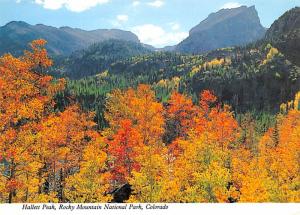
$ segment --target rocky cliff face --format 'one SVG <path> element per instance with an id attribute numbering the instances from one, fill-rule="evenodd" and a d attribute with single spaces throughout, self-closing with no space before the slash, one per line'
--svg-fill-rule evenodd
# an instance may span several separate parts
<path id="1" fill-rule="evenodd" d="M 220 48 L 232 46 L 243 45 L 255 41 L 264 37 L 266 29 L 261 25 L 259 17 L 257 12 L 254 6 L 250 7 L 242 6 L 242 7 L 231 9 L 223 9 L 215 13 L 210 14 L 207 18 L 198 25 L 193 28 L 189 33 L 189 37 L 176 46 L 176 51 L 188 53 L 203 53 L 212 50 Z"/>

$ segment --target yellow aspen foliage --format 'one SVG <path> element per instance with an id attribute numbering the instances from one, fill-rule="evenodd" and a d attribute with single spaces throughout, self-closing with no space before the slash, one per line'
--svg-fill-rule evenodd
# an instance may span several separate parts
<path id="1" fill-rule="evenodd" d="M 296 110 L 300 110 L 300 91 L 295 95 L 294 104 L 294 109 Z"/>
<path id="2" fill-rule="evenodd" d="M 164 79 L 160 80 L 157 84 L 158 86 L 163 87 L 167 87 L 168 84 L 166 79 Z"/>
<path id="3" fill-rule="evenodd" d="M 67 200 L 73 202 L 88 203 L 107 202 L 111 200 L 111 196 L 106 193 L 109 188 L 109 172 L 107 172 L 106 163 L 107 156 L 103 149 L 103 140 L 99 139 L 95 142 L 91 143 L 84 149 L 82 162 L 80 162 L 80 167 L 79 171 L 73 175 L 69 176 L 66 180 L 65 196 Z"/>
<path id="4" fill-rule="evenodd" d="M 57 194 L 54 192 L 52 192 L 48 194 L 39 194 L 37 195 L 33 198 L 29 200 L 29 202 L 34 203 L 50 203 L 48 202 L 58 203 L 59 201 L 58 197 L 57 199 Z"/>
<path id="5" fill-rule="evenodd" d="M 280 113 L 285 114 L 286 114 L 288 110 L 287 105 L 288 104 L 282 103 L 280 106 Z"/>
<path id="6" fill-rule="evenodd" d="M 294 100 L 289 101 L 286 103 L 282 103 L 280 106 L 280 113 L 285 114 L 287 114 L 289 110 L 293 109 L 296 110 L 300 110 L 300 92 L 297 92 L 295 96 Z"/>
<path id="7" fill-rule="evenodd" d="M 279 52 L 277 48 L 271 47 L 270 48 L 265 60 L 264 59 L 262 64 L 264 65 L 271 61 L 274 57 L 275 56 L 279 54 Z"/>
<path id="8" fill-rule="evenodd" d="M 222 58 L 218 59 L 216 58 L 212 60 L 204 63 L 200 65 L 193 66 L 189 74 L 190 77 L 192 77 L 196 74 L 200 72 L 203 67 L 204 70 L 208 70 L 217 68 L 221 66 L 230 65 L 231 65 L 231 58 Z"/>
<path id="9" fill-rule="evenodd" d="M 278 115 L 276 125 L 268 130 L 261 139 L 258 146 L 258 155 L 254 154 L 248 149 L 242 147 L 235 152 L 232 161 L 232 174 L 235 187 L 240 191 L 239 201 L 244 202 L 300 202 L 299 175 L 300 137 L 300 111 L 292 109 L 287 112 L 287 115 Z"/>
<path id="10" fill-rule="evenodd" d="M 179 182 L 178 194 L 176 196 L 176 201 L 187 202 L 224 202 L 228 201 L 227 187 L 230 180 L 230 173 L 228 163 L 230 156 L 228 152 L 220 149 L 218 145 L 215 145 L 209 133 L 204 133 L 201 136 L 197 135 L 195 136 L 191 135 L 187 141 L 178 141 L 178 147 L 181 152 L 175 159 L 173 169 L 173 176 L 175 180 Z M 210 143 L 206 141 L 212 141 Z"/>
<path id="11" fill-rule="evenodd" d="M 196 108 L 191 105 L 187 110 L 194 110 L 194 123 L 190 124 L 187 137 L 176 140 L 169 146 L 173 155 L 172 164 L 170 167 L 171 179 L 175 181 L 173 187 L 177 197 L 170 198 L 170 201 L 183 202 L 228 202 L 232 192 L 229 185 L 231 180 L 230 167 L 230 162 L 231 154 L 229 148 L 230 143 L 236 141 L 238 137 L 238 126 L 227 106 L 220 108 L 220 106 L 211 106 L 216 102 L 216 98 L 210 91 L 205 91 L 201 94 L 200 107 Z"/>
<path id="12" fill-rule="evenodd" d="M 119 127 L 121 121 L 125 119 L 131 120 L 134 128 L 141 134 L 142 143 L 146 145 L 159 143 L 161 138 L 164 131 L 163 125 L 164 123 L 163 112 L 163 108 L 162 104 L 156 101 L 155 94 L 148 85 L 139 85 L 136 90 L 132 89 L 123 92 L 119 90 L 113 91 L 109 98 L 106 106 L 108 110 L 105 116 L 108 121 L 110 125 L 110 130 L 116 131 Z"/>
<path id="13" fill-rule="evenodd" d="M 267 166 L 266 160 L 258 158 L 252 157 L 254 156 L 250 150 L 251 149 L 242 148 L 236 151 L 235 150 L 232 160 L 232 179 L 235 187 L 239 192 L 237 197 L 239 202 L 269 202 L 273 198 L 274 194 L 277 190 L 276 184 L 268 174 Z"/>
<path id="14" fill-rule="evenodd" d="M 140 167 L 139 171 L 132 171 L 133 177 L 128 181 L 132 186 L 133 194 L 127 202 L 164 202 L 168 200 L 165 197 L 165 193 L 163 192 L 162 185 L 170 182 L 167 172 L 168 168 L 167 163 L 167 148 L 163 147 L 151 144 L 152 145 L 146 145 L 140 148 L 140 155 L 135 159 L 140 163 Z"/>

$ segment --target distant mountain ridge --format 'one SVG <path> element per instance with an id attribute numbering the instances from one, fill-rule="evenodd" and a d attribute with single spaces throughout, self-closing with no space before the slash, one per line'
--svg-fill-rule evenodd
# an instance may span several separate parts
<path id="1" fill-rule="evenodd" d="M 190 30 L 189 37 L 184 40 L 176 46 L 175 50 L 179 52 L 188 53 L 202 53 L 210 51 L 215 49 L 233 46 L 245 45 L 245 44 L 253 42 L 260 39 L 264 37 L 266 30 L 261 24 L 258 14 L 254 6 L 249 7 L 245 6 L 240 7 L 231 9 L 221 9 L 220 11 L 211 14 L 204 20 L 199 24 Z"/>
<path id="2" fill-rule="evenodd" d="M 22 54 L 24 49 L 27 49 L 27 44 L 32 40 L 41 38 L 45 39 L 49 42 L 46 47 L 51 55 L 68 55 L 77 50 L 83 49 L 95 43 L 98 43 L 107 40 L 112 39 L 128 41 L 139 43 L 140 42 L 137 36 L 130 31 L 126 31 L 115 29 L 101 29 L 89 31 L 83 30 L 78 28 L 64 27 L 58 28 L 41 24 L 31 25 L 25 22 L 19 21 L 14 21 L 9 23 L 4 26 L 0 27 L 0 55 L 9 52 L 13 54 L 18 55 Z"/>
<path id="3" fill-rule="evenodd" d="M 101 29 L 88 31 L 77 28 L 65 27 L 58 28 L 44 25 L 43 24 L 31 25 L 22 21 L 13 21 L 8 23 L 0 28 L 0 55 L 9 52 L 17 56 L 22 54 L 24 49 L 28 49 L 28 43 L 35 39 L 43 38 L 49 42 L 46 47 L 51 56 L 69 56 L 76 51 L 86 49 L 92 45 L 108 40 L 116 40 L 136 43 L 140 44 L 145 48 L 152 51 L 163 51 L 196 54 L 200 54 L 221 48 L 236 46 L 241 46 L 263 39 L 269 41 L 276 46 L 296 64 L 300 65 L 299 53 L 300 47 L 300 8 L 297 7 L 287 12 L 276 21 L 273 24 L 268 31 L 262 26 L 257 12 L 254 5 L 250 7 L 242 6 L 241 7 L 229 9 L 222 9 L 217 12 L 211 14 L 204 20 L 190 30 L 188 37 L 176 45 L 162 48 L 156 48 L 147 44 L 142 44 L 137 36 L 133 32 L 116 29 Z"/>

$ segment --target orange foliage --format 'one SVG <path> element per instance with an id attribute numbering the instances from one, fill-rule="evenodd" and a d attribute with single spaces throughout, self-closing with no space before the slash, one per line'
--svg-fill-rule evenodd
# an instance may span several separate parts
<path id="1" fill-rule="evenodd" d="M 64 179 L 79 166 L 82 159 L 82 152 L 87 144 L 97 139 L 100 135 L 94 129 L 95 124 L 92 120 L 94 114 L 84 113 L 76 106 L 67 107 L 62 113 L 54 111 L 54 97 L 56 93 L 64 89 L 65 81 L 64 79 L 53 81 L 52 77 L 44 74 L 46 68 L 52 65 L 52 61 L 48 58 L 46 49 L 44 47 L 47 41 L 41 40 L 36 40 L 30 44 L 32 51 L 25 51 L 25 54 L 18 59 L 8 54 L 0 58 L 0 74 L 1 78 L 0 105 L 0 149 L 1 161 L 5 160 L 5 165 L 0 165 L 0 198 L 1 202 L 35 202 L 40 200 L 57 201 L 57 196 L 60 201 L 65 201 L 60 186 L 64 183 Z M 53 194 L 60 192 L 60 196 Z M 44 193 L 49 191 L 49 195 Z"/>
<path id="2" fill-rule="evenodd" d="M 261 139 L 258 146 L 259 151 L 258 155 L 251 152 L 249 148 L 243 147 L 235 151 L 232 166 L 232 173 L 235 186 L 240 192 L 239 201 L 246 202 L 300 202 L 299 174 L 300 137 L 300 112 L 297 110 L 290 110 L 286 116 L 279 115 L 275 127 L 268 130 Z"/>
<path id="3" fill-rule="evenodd" d="M 170 125 L 169 124 L 170 128 L 172 125 L 172 128 L 169 132 L 176 135 L 173 139 L 177 138 L 178 137 L 186 137 L 187 133 L 191 128 L 195 127 L 195 120 L 194 120 L 197 113 L 197 108 L 193 103 L 191 99 L 184 96 L 176 92 L 173 92 L 168 102 L 168 106 L 166 110 L 166 117 L 165 115 L 166 120 Z"/>
<path id="4" fill-rule="evenodd" d="M 122 120 L 120 123 L 120 127 L 116 134 L 111 138 L 107 139 L 113 139 L 107 142 L 109 146 L 108 151 L 112 157 L 113 162 L 111 167 L 113 179 L 117 181 L 122 184 L 127 182 L 128 178 L 132 176 L 132 171 L 135 170 L 137 171 L 139 169 L 139 165 L 135 159 L 138 154 L 138 147 L 140 147 L 142 141 L 141 136 L 137 130 L 132 126 L 132 122 L 129 120 Z"/>
<path id="5" fill-rule="evenodd" d="M 275 126 L 267 131 L 256 144 L 254 138 L 249 141 L 239 141 L 240 129 L 229 106 L 218 104 L 216 96 L 207 89 L 200 94 L 199 105 L 193 104 L 191 99 L 177 92 L 173 92 L 165 107 L 157 101 L 153 90 L 147 85 L 140 85 L 135 89 L 115 90 L 108 96 L 106 118 L 110 126 L 101 134 L 95 130 L 94 113 L 85 113 L 76 105 L 67 106 L 63 111 L 55 110 L 54 96 L 65 87 L 65 79 L 55 80 L 44 72 L 53 62 L 48 58 L 44 40 L 36 40 L 30 44 L 32 51 L 26 51 L 19 59 L 8 54 L 0 57 L 0 198 L 0 202 L 64 202 L 68 201 L 85 202 L 110 201 L 108 190 L 125 183 L 131 183 L 134 192 L 128 201 L 149 202 L 282 202 L 300 202 L 300 196 L 300 128 L 299 93 L 293 102 L 281 106 L 281 110 L 285 115 L 278 115 Z M 225 60 L 213 60 L 208 67 L 226 64 Z M 250 125 L 254 131 L 256 125 Z M 247 119 L 246 123 L 253 119 Z"/>

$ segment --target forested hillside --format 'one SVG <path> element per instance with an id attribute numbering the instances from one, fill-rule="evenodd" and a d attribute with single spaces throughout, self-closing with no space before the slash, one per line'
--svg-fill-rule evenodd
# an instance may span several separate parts
<path id="1" fill-rule="evenodd" d="M 163 104 L 159 101 L 151 86 L 142 84 L 125 90 L 115 89 L 107 95 L 104 116 L 109 125 L 103 130 L 97 129 L 93 112 L 83 111 L 72 97 L 61 99 L 56 96 L 65 90 L 65 79 L 54 79 L 46 73 L 52 62 L 47 55 L 44 39 L 31 42 L 32 49 L 17 59 L 11 55 L 5 55 L 0 58 L 0 130 L 0 202 L 5 203 L 28 202 L 76 202 L 91 203 L 117 201 L 138 202 L 300 202 L 299 198 L 300 108 L 300 93 L 295 94 L 294 99 L 280 106 L 280 113 L 274 117 L 274 124 L 265 130 L 261 129 L 251 115 L 245 115 L 240 122 L 235 118 L 230 106 L 219 102 L 215 94 L 209 90 L 201 91 L 195 104 L 189 96 L 173 91 Z M 126 197 L 116 200 L 116 191 L 125 184 L 129 189 Z M 262 64 L 267 65 L 272 59 L 268 56 Z M 57 102 L 69 101 L 63 105 Z M 218 60 L 218 66 L 224 64 Z"/>
<path id="2" fill-rule="evenodd" d="M 266 35 L 266 39 L 268 40 L 277 47 L 287 56 L 288 56 L 293 63 L 300 66 L 300 11 L 300 7 L 296 7 L 288 11 L 276 20 L 272 25 L 268 31 Z"/>
<path id="3" fill-rule="evenodd" d="M 107 93 L 116 88 L 124 89 L 128 87 L 134 87 L 141 83 L 146 84 L 150 84 L 155 91 L 158 99 L 163 102 L 166 102 L 173 91 L 177 91 L 183 93 L 192 97 L 194 102 L 197 102 L 199 93 L 203 90 L 208 89 L 213 91 L 223 103 L 230 104 L 236 113 L 257 112 L 271 114 L 278 112 L 280 104 L 291 100 L 300 87 L 300 69 L 288 60 L 275 48 L 271 45 L 266 43 L 258 43 L 242 48 L 232 48 L 217 50 L 204 55 L 186 55 L 161 52 L 120 60 L 110 65 L 106 69 L 94 76 L 85 78 L 78 80 L 68 81 L 65 95 L 73 94 L 80 103 L 88 110 L 97 110 L 97 119 L 102 128 L 105 124 L 103 117 L 103 106 Z"/>
<path id="4" fill-rule="evenodd" d="M 172 92 L 176 91 L 191 96 L 193 102 L 197 103 L 200 91 L 208 89 L 214 92 L 221 102 L 228 104 L 232 107 L 236 115 L 250 113 L 261 118 L 268 118 L 279 111 L 280 104 L 291 100 L 300 87 L 300 69 L 294 62 L 294 57 L 282 53 L 280 47 L 271 37 L 278 22 L 277 20 L 269 30 L 265 39 L 241 47 L 223 48 L 200 55 L 182 54 L 174 52 L 152 52 L 139 44 L 117 41 L 104 42 L 93 46 L 86 50 L 79 51 L 56 67 L 55 71 L 61 71 L 71 79 L 67 83 L 67 87 L 64 93 L 60 94 L 58 98 L 68 97 L 72 94 L 85 110 L 96 110 L 96 120 L 101 128 L 108 125 L 103 116 L 106 95 L 116 88 L 125 89 L 129 87 L 135 87 L 139 84 L 149 84 L 156 93 L 157 100 L 166 103 Z M 289 20 L 289 16 L 299 17 L 298 9 L 295 8 L 283 15 L 279 20 Z M 289 25 L 287 32 L 298 32 L 300 27 L 295 24 L 294 29 Z M 288 54 L 297 52 L 297 46 L 289 46 Z M 281 33 L 276 31 L 274 38 Z M 291 40 L 286 36 L 287 44 Z M 72 80 L 80 77 L 85 77 L 79 80 Z M 287 29 L 283 26 L 282 21 L 281 29 Z M 284 45 L 284 41 L 280 42 Z"/>
<path id="5" fill-rule="evenodd" d="M 80 50 L 75 52 L 67 58 L 59 59 L 58 68 L 56 68 L 56 71 L 60 72 L 64 71 L 64 75 L 73 79 L 77 79 L 93 75 L 98 74 L 110 67 L 111 64 L 115 62 L 120 60 L 124 60 L 130 58 L 134 56 L 139 56 L 148 54 L 152 52 L 152 51 L 145 47 L 140 43 L 133 42 L 129 41 L 118 40 L 114 40 L 110 39 L 112 40 L 107 40 L 100 43 L 96 43 L 90 46 L 86 49 Z"/>
<path id="6" fill-rule="evenodd" d="M 5 54 L 0 57 L 0 203 L 49 203 L 148 202 L 203 203 L 211 202 L 300 202 L 300 70 L 297 56 L 300 10 L 296 8 L 287 12 L 275 22 L 267 32 L 265 38 L 243 46 L 223 47 L 200 54 L 185 54 L 174 51 L 174 47 L 169 47 L 169 51 L 156 51 L 149 46 L 131 40 L 107 39 L 79 49 L 68 56 L 56 56 L 53 60 L 48 56 L 47 41 L 43 39 L 34 40 L 28 44 L 14 44 L 19 47 L 31 47 L 21 55 L 11 46 L 13 54 Z M 244 8 L 236 10 L 234 14 L 223 11 L 230 20 Z M 210 26 L 221 20 L 218 12 Z M 72 32 L 77 29 L 64 29 Z M 204 29 L 203 22 L 199 28 Z M 253 15 L 251 7 L 249 13 Z"/>

